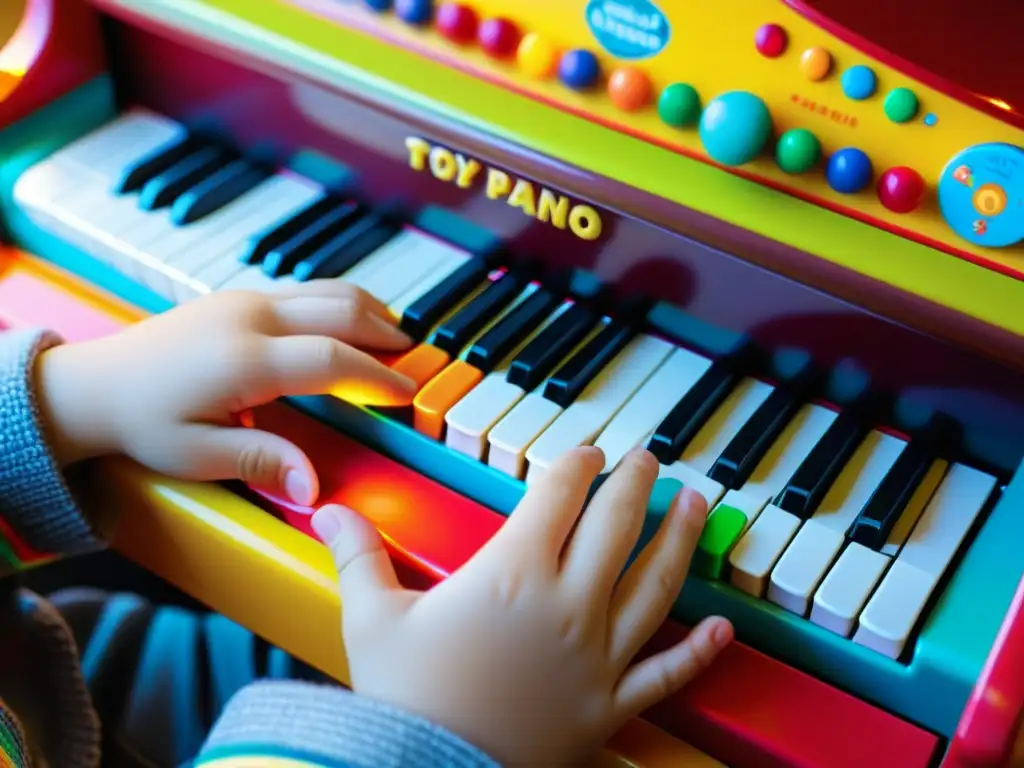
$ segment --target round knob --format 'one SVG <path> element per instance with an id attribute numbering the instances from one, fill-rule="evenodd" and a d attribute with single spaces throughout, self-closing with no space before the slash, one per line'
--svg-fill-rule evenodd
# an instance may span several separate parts
<path id="1" fill-rule="evenodd" d="M 1007 144 L 991 143 L 976 145 L 960 152 L 949 161 L 941 174 L 938 185 L 939 207 L 947 223 L 956 234 L 974 244 L 995 248 L 1012 246 L 1024 240 L 1024 149 Z"/>
<path id="2" fill-rule="evenodd" d="M 826 179 L 831 188 L 842 194 L 853 194 L 861 191 L 870 183 L 873 171 L 870 159 L 862 150 L 852 147 L 847 147 L 836 151 L 829 159 L 826 169 Z"/>
<path id="3" fill-rule="evenodd" d="M 763 100 L 751 93 L 743 91 L 735 91 L 720 95 L 709 102 L 700 119 L 699 134 L 705 149 L 712 159 L 724 165 L 737 166 L 753 160 L 763 149 L 771 133 L 772 126 L 770 113 Z"/>
<path id="4" fill-rule="evenodd" d="M 897 213 L 909 213 L 918 207 L 923 197 L 925 189 L 924 181 L 918 172 L 908 167 L 895 167 L 887 170 L 883 173 L 878 182 L 877 191 L 880 202 L 888 209 Z"/>

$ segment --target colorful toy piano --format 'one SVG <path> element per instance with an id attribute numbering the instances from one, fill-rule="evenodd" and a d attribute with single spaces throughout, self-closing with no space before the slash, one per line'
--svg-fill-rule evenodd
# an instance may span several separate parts
<path id="1" fill-rule="evenodd" d="M 372 0 L 7 0 L 0 20 L 0 222 L 9 247 L 0 266 L 0 323 L 51 325 L 73 340 L 99 335 L 203 293 L 322 278 L 351 280 L 384 299 L 419 345 L 396 362 L 422 386 L 408 412 L 376 412 L 328 395 L 278 403 L 256 414 L 256 423 L 301 443 L 319 469 L 324 500 L 341 499 L 378 523 L 410 582 L 427 585 L 457 569 L 501 524 L 531 479 L 567 447 L 599 444 L 612 464 L 631 447 L 646 443 L 663 465 L 650 516 L 680 483 L 699 490 L 712 508 L 691 575 L 661 636 L 668 641 L 709 611 L 732 619 L 739 640 L 703 678 L 620 732 L 604 756 L 611 764 L 657 766 L 960 768 L 1009 765 L 1024 709 L 1024 177 L 1024 80 L 1010 66 L 1024 9 L 994 0 L 945 3 L 941 13 L 924 0 L 563 0 Z M 175 482 L 114 461 L 96 479 L 96 492 L 122 509 L 114 539 L 119 550 L 299 657 L 346 680 L 332 567 L 298 510 L 243 488 Z"/>

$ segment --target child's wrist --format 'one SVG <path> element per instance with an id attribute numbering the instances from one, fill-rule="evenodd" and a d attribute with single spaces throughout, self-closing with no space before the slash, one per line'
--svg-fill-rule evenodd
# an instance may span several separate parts
<path id="1" fill-rule="evenodd" d="M 34 380 L 45 432 L 58 464 L 65 467 L 93 458 L 118 452 L 115 420 L 108 406 L 109 397 L 103 386 L 102 377 L 89 362 L 87 354 L 83 354 L 85 345 L 62 345 L 43 351 L 36 360 Z"/>

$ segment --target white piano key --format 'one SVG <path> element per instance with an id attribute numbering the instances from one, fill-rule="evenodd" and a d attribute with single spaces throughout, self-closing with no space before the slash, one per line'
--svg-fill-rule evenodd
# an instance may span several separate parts
<path id="1" fill-rule="evenodd" d="M 74 245 L 79 245 L 79 225 L 76 218 L 71 217 L 57 205 L 57 200 L 65 191 L 86 187 L 100 188 L 101 180 L 90 171 L 73 167 L 67 168 L 48 161 L 42 161 L 24 172 L 16 181 L 13 190 L 14 200 L 29 218 L 49 232 Z"/>
<path id="2" fill-rule="evenodd" d="M 268 277 L 260 268 L 253 266 L 249 266 L 225 282 L 218 290 L 225 291 L 251 291 L 265 293 L 271 293 L 283 290 L 297 283 L 292 277 L 275 278 Z"/>
<path id="3" fill-rule="evenodd" d="M 808 404 L 802 407 L 772 445 L 740 490 L 752 498 L 759 500 L 761 508 L 779 494 L 837 417 L 834 411 L 820 406 Z"/>
<path id="4" fill-rule="evenodd" d="M 845 636 L 852 632 L 858 616 L 874 590 L 876 585 L 905 541 L 945 475 L 949 464 L 938 459 L 932 465 L 911 497 L 880 554 L 857 543 L 849 544 L 815 593 L 810 617 L 811 621 Z"/>
<path id="5" fill-rule="evenodd" d="M 676 348 L 607 425 L 594 444 L 603 450 L 606 459 L 605 472 L 613 469 L 627 452 L 637 445 L 660 424 L 680 399 L 710 366 L 711 360 L 685 349 Z"/>
<path id="6" fill-rule="evenodd" d="M 873 649 L 891 658 L 899 658 L 929 598 L 996 486 L 996 478 L 961 464 L 953 464 L 922 515 L 904 547 L 860 616 L 858 628 L 853 637 L 854 642 Z"/>
<path id="7" fill-rule="evenodd" d="M 458 250 L 430 236 L 414 230 L 406 230 L 368 256 L 339 278 L 360 287 L 386 304 L 390 304 L 438 267 L 446 263 Z"/>
<path id="8" fill-rule="evenodd" d="M 249 267 L 237 258 L 227 258 L 223 257 L 215 260 L 205 266 L 194 275 L 179 283 L 175 287 L 175 298 L 180 303 L 218 290 L 228 281 Z"/>
<path id="9" fill-rule="evenodd" d="M 768 593 L 769 600 L 799 615 L 806 615 L 815 590 L 842 549 L 847 531 L 905 448 L 907 442 L 874 429 L 865 438 L 844 467 L 810 519 L 805 522 L 772 571 Z"/>
<path id="10" fill-rule="evenodd" d="M 411 229 L 404 229 L 341 275 L 341 279 L 350 284 L 369 290 L 365 285 L 375 273 L 385 270 L 391 264 L 405 261 L 404 257 L 409 257 L 414 260 L 427 251 L 428 242 L 425 236 Z M 378 296 L 383 301 L 387 303 L 386 299 Z"/>
<path id="11" fill-rule="evenodd" d="M 217 255 L 234 248 L 234 258 L 239 259 L 250 244 L 248 239 L 283 223 L 308 206 L 323 194 L 323 189 L 314 183 L 290 174 L 277 174 L 251 190 L 217 213 L 181 228 L 177 235 L 152 243 L 149 247 L 151 254 L 161 260 L 181 266 L 188 271 L 193 270 L 188 261 L 197 249 Z"/>
<path id="12" fill-rule="evenodd" d="M 810 618 L 812 622 L 847 638 L 853 630 L 859 615 L 875 586 L 892 561 L 889 557 L 856 543 L 851 543 L 843 552 L 814 595 Z"/>
<path id="13" fill-rule="evenodd" d="M 712 510 L 722 497 L 725 491 L 724 487 L 704 474 L 697 471 L 684 462 L 677 461 L 672 464 L 659 466 L 659 478 L 671 478 L 680 481 L 682 485 L 699 493 L 703 496 L 707 504 L 708 510 Z"/>
<path id="14" fill-rule="evenodd" d="M 747 531 L 768 503 L 768 498 L 750 495 L 741 490 L 729 489 L 714 506 L 729 506 L 744 513 L 746 521 L 736 541 Z"/>
<path id="15" fill-rule="evenodd" d="M 494 427 L 526 394 L 521 388 L 508 382 L 506 378 L 507 371 L 503 369 L 489 374 L 446 414 L 446 445 L 451 449 L 479 460 L 483 459 L 488 447 L 488 435 Z"/>
<path id="16" fill-rule="evenodd" d="M 433 289 L 461 267 L 471 257 L 469 253 L 458 252 L 452 254 L 446 261 L 438 265 L 436 269 L 428 275 L 423 276 L 419 282 L 389 304 L 389 308 L 394 315 L 401 317 L 407 307 Z"/>
<path id="17" fill-rule="evenodd" d="M 732 439 L 773 391 L 772 386 L 751 378 L 745 378 L 735 388 L 689 443 L 679 459 L 700 473 L 707 473 Z"/>
<path id="18" fill-rule="evenodd" d="M 526 394 L 525 390 L 506 381 L 509 365 L 521 351 L 552 322 L 571 306 L 571 302 L 563 302 L 516 345 L 480 383 L 457 403 L 446 415 L 446 443 L 448 447 L 482 461 L 488 453 L 488 435 L 495 426 Z M 521 295 L 513 307 L 540 287 L 532 284 Z"/>
<path id="19" fill-rule="evenodd" d="M 538 390 L 528 394 L 501 419 L 488 436 L 488 465 L 517 478 L 522 478 L 525 472 L 527 451 L 534 442 L 563 411 L 561 407 L 546 398 Z"/>
<path id="20" fill-rule="evenodd" d="M 932 464 L 889 534 L 886 541 L 881 550 L 883 554 L 893 557 L 897 555 L 907 541 L 924 511 L 949 469 L 949 464 L 944 460 L 936 460 Z"/>
<path id="21" fill-rule="evenodd" d="M 769 574 L 780 556 L 799 528 L 801 520 L 797 517 L 773 504 L 764 509 L 732 550 L 729 559 L 731 570 L 730 582 L 741 590 L 755 597 L 763 597 Z"/>
<path id="22" fill-rule="evenodd" d="M 673 350 L 671 343 L 643 333 L 631 341 L 590 383 L 579 396 L 540 436 L 527 451 L 527 483 L 537 477 L 561 455 L 572 448 L 591 443 L 606 425 Z"/>
<path id="23" fill-rule="evenodd" d="M 86 168 L 112 181 L 119 177 L 129 164 L 129 160 L 139 159 L 175 139 L 185 136 L 185 129 L 173 120 L 144 109 L 133 109 L 62 148 L 51 157 L 61 163 L 73 163 L 79 167 Z"/>

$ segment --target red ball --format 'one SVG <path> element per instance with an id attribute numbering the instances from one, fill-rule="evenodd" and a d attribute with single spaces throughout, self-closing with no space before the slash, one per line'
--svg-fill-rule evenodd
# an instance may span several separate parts
<path id="1" fill-rule="evenodd" d="M 522 35 L 516 25 L 508 19 L 500 18 L 492 18 L 484 21 L 479 27 L 478 38 L 479 44 L 487 54 L 495 58 L 509 58 L 516 52 Z"/>
<path id="2" fill-rule="evenodd" d="M 471 42 L 477 34 L 478 18 L 475 12 L 470 8 L 459 3 L 443 3 L 436 12 L 436 24 L 439 32 L 446 37 L 456 43 L 463 44 Z"/>
<path id="3" fill-rule="evenodd" d="M 923 198 L 925 190 L 925 184 L 920 174 L 909 167 L 895 167 L 885 171 L 878 180 L 877 191 L 880 202 L 888 209 L 897 213 L 908 213 L 916 209 L 920 204 Z"/>
<path id="4" fill-rule="evenodd" d="M 785 50 L 788 44 L 788 36 L 785 30 L 780 26 L 776 24 L 765 24 L 758 29 L 755 35 L 755 44 L 758 52 L 766 57 L 773 58 L 780 56 Z"/>

